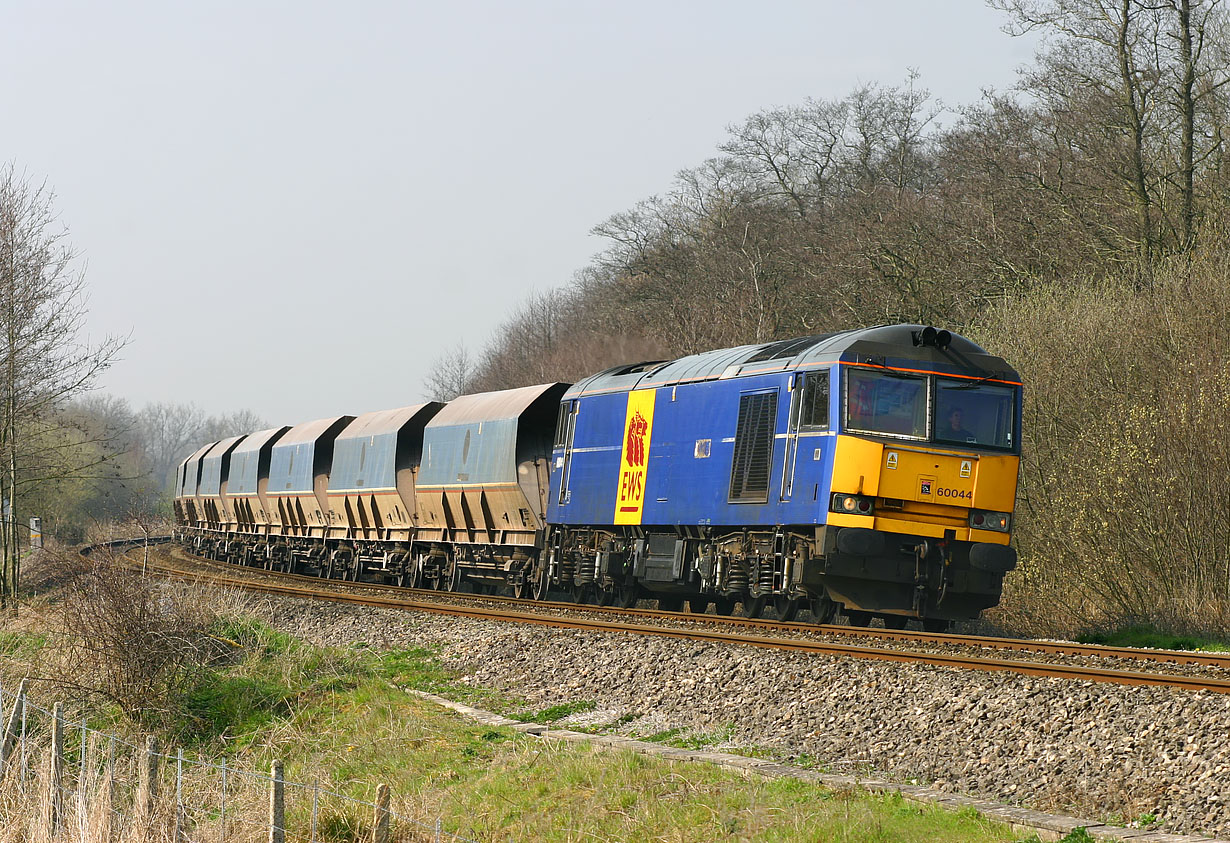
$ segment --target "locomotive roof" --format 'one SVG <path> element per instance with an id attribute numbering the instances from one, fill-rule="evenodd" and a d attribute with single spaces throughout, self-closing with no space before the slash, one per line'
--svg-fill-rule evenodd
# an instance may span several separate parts
<path id="1" fill-rule="evenodd" d="M 566 384 L 548 383 L 514 389 L 460 396 L 445 405 L 426 427 L 434 428 L 506 419 L 517 419 L 538 399 L 553 389 L 561 394 Z"/>
<path id="2" fill-rule="evenodd" d="M 876 358 L 882 364 L 891 359 L 903 359 L 930 363 L 942 369 L 979 372 L 980 376 L 991 371 L 1016 379 L 1016 373 L 1000 358 L 991 356 L 977 344 L 955 333 L 945 350 L 917 344 L 925 325 L 908 324 L 880 326 L 709 351 L 669 361 L 657 361 L 613 368 L 580 381 L 567 392 L 566 398 L 599 392 L 613 392 L 774 372 L 863 357 Z"/>

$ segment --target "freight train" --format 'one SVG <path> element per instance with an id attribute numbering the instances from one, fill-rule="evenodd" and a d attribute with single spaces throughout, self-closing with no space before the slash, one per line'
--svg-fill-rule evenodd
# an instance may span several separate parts
<path id="1" fill-rule="evenodd" d="M 551 383 L 259 431 L 206 445 L 179 465 L 176 481 L 177 538 L 197 552 L 217 559 L 278 570 L 440 589 L 509 590 L 516 596 L 540 599 L 563 593 L 580 602 L 627 605 L 653 598 L 663 608 L 760 615 L 770 609 L 789 620 L 805 607 L 818 623 L 832 622 L 840 611 L 855 626 L 877 619 L 895 629 L 914 619 L 931 631 L 974 617 L 999 601 L 1003 576 L 1017 565 L 1010 538 L 1020 455 L 1022 383 L 1010 365 L 961 336 L 923 325 L 891 325 L 706 352 L 674 360 L 615 367 L 573 384 Z"/>

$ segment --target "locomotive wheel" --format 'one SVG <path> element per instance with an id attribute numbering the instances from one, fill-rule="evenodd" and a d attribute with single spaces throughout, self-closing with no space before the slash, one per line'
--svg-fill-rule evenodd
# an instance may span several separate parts
<path id="1" fill-rule="evenodd" d="M 627 609 L 635 607 L 639 597 L 638 588 L 634 582 L 621 584 L 616 587 L 616 602 L 619 607 Z"/>
<path id="2" fill-rule="evenodd" d="M 900 630 L 905 628 L 908 622 L 908 617 L 900 615 L 884 615 L 882 617 L 885 629 Z"/>
<path id="3" fill-rule="evenodd" d="M 857 610 L 847 610 L 847 616 L 850 626 L 859 627 L 867 627 L 870 623 L 872 616 L 870 612 Z"/>
<path id="4" fill-rule="evenodd" d="M 703 597 L 699 598 L 692 598 L 688 600 L 688 611 L 695 614 L 705 614 L 707 610 L 709 602 L 708 598 Z"/>
<path id="5" fill-rule="evenodd" d="M 810 606 L 814 622 L 818 624 L 831 624 L 835 618 L 839 605 L 825 594 L 818 596 L 813 596 L 810 603 Z"/>
<path id="6" fill-rule="evenodd" d="M 732 614 L 737 601 L 732 598 L 719 598 L 714 601 L 715 612 L 719 615 L 728 616 Z"/>
<path id="7" fill-rule="evenodd" d="M 775 606 L 779 619 L 786 622 L 794 620 L 800 607 L 801 600 L 798 598 L 792 598 L 784 596 L 778 596 L 775 600 Z"/>
<path id="8" fill-rule="evenodd" d="M 745 617 L 752 618 L 758 618 L 762 616 L 767 604 L 767 594 L 750 598 L 743 600 L 743 612 Z"/>

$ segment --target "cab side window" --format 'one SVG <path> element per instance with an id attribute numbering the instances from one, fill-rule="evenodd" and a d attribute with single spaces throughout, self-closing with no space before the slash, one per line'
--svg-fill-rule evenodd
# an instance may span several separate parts
<path id="1" fill-rule="evenodd" d="M 804 377 L 800 405 L 799 430 L 827 430 L 829 426 L 829 371 L 807 373 Z"/>

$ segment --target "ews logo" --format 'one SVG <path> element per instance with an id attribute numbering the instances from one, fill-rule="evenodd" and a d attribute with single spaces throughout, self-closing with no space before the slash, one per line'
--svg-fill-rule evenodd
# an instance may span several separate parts
<path id="1" fill-rule="evenodd" d="M 655 394 L 655 389 L 630 392 L 629 395 L 614 518 L 614 524 L 640 524 L 642 518 L 648 461 L 651 439 Z"/>
<path id="2" fill-rule="evenodd" d="M 648 423 L 640 411 L 638 410 L 635 415 L 629 422 L 627 428 L 627 434 L 624 452 L 629 466 L 645 466 L 646 444 L 646 433 L 648 429 Z"/>

